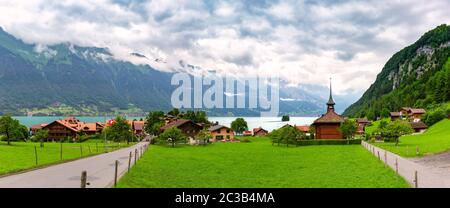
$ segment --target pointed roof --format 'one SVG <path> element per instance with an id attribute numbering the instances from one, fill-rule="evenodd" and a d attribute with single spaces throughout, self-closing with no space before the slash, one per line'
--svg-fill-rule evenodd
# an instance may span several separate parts
<path id="1" fill-rule="evenodd" d="M 329 99 L 327 103 L 327 105 L 335 105 L 335 103 L 332 96 L 332 92 L 331 77 L 330 79 L 330 90 Z"/>
<path id="2" fill-rule="evenodd" d="M 314 121 L 314 124 L 319 123 L 340 123 L 344 122 L 344 118 L 338 114 L 334 111 L 328 111 L 327 113 L 323 115 L 319 118 Z"/>

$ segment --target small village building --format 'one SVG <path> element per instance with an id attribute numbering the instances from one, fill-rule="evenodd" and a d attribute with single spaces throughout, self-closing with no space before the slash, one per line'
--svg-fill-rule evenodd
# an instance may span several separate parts
<path id="1" fill-rule="evenodd" d="M 390 112 L 390 115 L 391 121 L 399 120 L 401 117 L 401 113 L 399 112 Z"/>
<path id="2" fill-rule="evenodd" d="M 79 130 L 73 127 L 67 123 L 61 120 L 57 120 L 52 122 L 41 129 L 47 129 L 48 131 L 48 140 L 54 140 L 58 141 L 63 140 L 69 138 L 76 140 L 78 139 L 78 134 Z"/>
<path id="3" fill-rule="evenodd" d="M 340 130 L 340 125 L 344 122 L 344 118 L 340 115 L 335 112 L 335 108 L 334 107 L 335 103 L 332 97 L 332 91 L 331 82 L 330 85 L 330 92 L 329 99 L 327 103 L 327 112 L 324 114 L 319 118 L 315 120 L 313 124 L 315 128 L 315 139 L 343 139 L 343 135 Z"/>
<path id="4" fill-rule="evenodd" d="M 230 128 L 225 126 L 219 125 L 213 125 L 215 126 L 211 126 L 208 130 L 210 133 L 211 137 L 211 141 L 215 142 L 218 141 L 233 141 L 235 137 L 234 131 Z"/>
<path id="5" fill-rule="evenodd" d="M 193 138 L 203 129 L 202 126 L 201 126 L 194 122 L 190 120 L 184 119 L 179 119 L 171 122 L 160 128 L 161 131 L 163 132 L 168 129 L 172 127 L 175 127 L 181 130 L 183 134 L 188 137 Z"/>
<path id="6" fill-rule="evenodd" d="M 34 135 L 37 131 L 41 130 L 44 126 L 49 125 L 45 123 L 41 124 L 36 124 L 31 126 L 30 129 L 32 135 Z"/>
<path id="7" fill-rule="evenodd" d="M 426 113 L 426 110 L 421 108 L 411 108 L 409 112 L 409 116 L 410 120 L 411 120 L 415 122 L 421 121 L 422 116 Z"/>
<path id="8" fill-rule="evenodd" d="M 304 125 L 300 125 L 302 126 L 295 126 L 299 131 L 305 133 L 305 134 L 309 134 L 310 132 L 310 126 Z"/>
<path id="9" fill-rule="evenodd" d="M 253 135 L 252 131 L 248 130 L 247 130 L 243 132 L 243 136 L 252 136 Z"/>
<path id="10" fill-rule="evenodd" d="M 254 128 L 253 131 L 253 136 L 259 136 L 257 137 L 261 136 L 265 136 L 268 135 L 268 131 L 262 128 L 263 127 L 257 127 L 259 128 Z"/>
<path id="11" fill-rule="evenodd" d="M 428 127 L 424 122 L 420 121 L 416 122 L 410 122 L 411 127 L 413 128 L 416 133 L 421 133 L 425 132 L 428 128 Z"/>
<path id="12" fill-rule="evenodd" d="M 366 118 L 360 118 L 356 119 L 356 120 L 358 127 L 357 132 L 355 133 L 362 135 L 360 134 L 364 134 L 365 130 L 365 127 L 371 122 Z"/>

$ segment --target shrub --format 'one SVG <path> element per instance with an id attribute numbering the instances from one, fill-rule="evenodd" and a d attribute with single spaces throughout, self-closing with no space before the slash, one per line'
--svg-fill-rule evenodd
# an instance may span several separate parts
<path id="1" fill-rule="evenodd" d="M 324 139 L 322 140 L 306 140 L 298 141 L 298 143 L 296 143 L 300 146 L 317 145 L 348 145 L 357 144 L 361 144 L 362 139 L 351 139 L 347 140 L 337 139 Z"/>

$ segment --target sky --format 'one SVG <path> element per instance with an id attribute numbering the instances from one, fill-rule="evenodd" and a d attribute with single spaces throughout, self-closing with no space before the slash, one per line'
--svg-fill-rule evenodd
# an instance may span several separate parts
<path id="1" fill-rule="evenodd" d="M 188 64 L 203 69 L 214 70 L 219 73 L 246 76 L 261 73 L 276 73 L 291 86 L 312 85 L 328 86 L 329 77 L 333 77 L 333 92 L 339 94 L 362 94 L 373 82 L 387 60 L 396 52 L 413 43 L 424 33 L 441 24 L 450 24 L 450 1 L 426 0 L 414 0 L 400 1 L 396 0 L 352 1 L 341 0 L 333 1 L 272 1 L 258 0 L 236 1 L 205 1 L 183 0 L 178 1 L 156 0 L 149 1 L 137 0 L 26 0 L 20 1 L 0 0 L 0 25 L 3 29 L 28 43 L 38 44 L 41 48 L 47 45 L 67 42 L 82 46 L 106 47 L 119 59 L 148 64 L 159 70 L 170 71 L 180 70 Z M 131 53 L 140 53 L 148 58 L 143 58 L 131 55 Z"/>

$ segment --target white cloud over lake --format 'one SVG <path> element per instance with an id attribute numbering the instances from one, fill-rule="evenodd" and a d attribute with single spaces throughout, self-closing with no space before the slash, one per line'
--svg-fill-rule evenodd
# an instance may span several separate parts
<path id="1" fill-rule="evenodd" d="M 108 47 L 117 58 L 140 63 L 147 63 L 158 69 L 167 70 L 175 70 L 180 67 L 180 61 L 206 69 L 238 75 L 254 74 L 259 71 L 278 72 L 282 78 L 292 84 L 319 84 L 327 87 L 329 77 L 333 75 L 335 92 L 343 94 L 367 89 L 374 80 L 386 61 L 397 51 L 417 40 L 423 33 L 443 23 L 450 24 L 450 1 L 400 0 L 370 1 L 266 1 L 260 0 L 238 1 L 170 1 L 154 0 L 150 1 L 112 0 L 54 0 L 12 1 L 0 0 L 0 26 L 10 33 L 29 43 L 38 43 L 40 49 L 45 49 L 45 45 L 67 42 L 83 46 Z M 134 52 L 145 55 L 148 59 L 139 58 L 129 54 Z"/>

